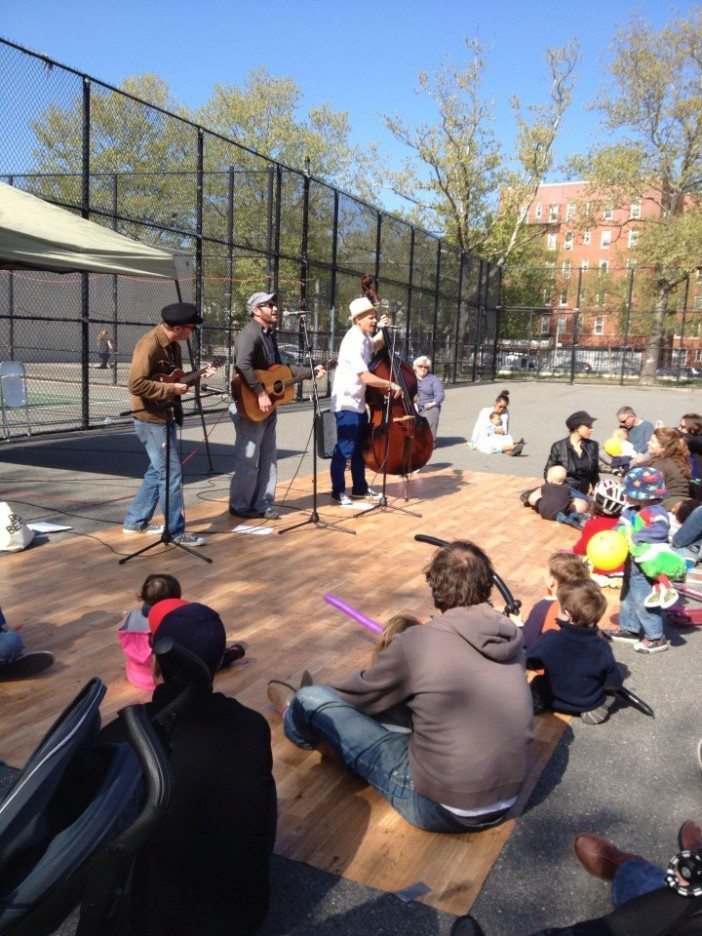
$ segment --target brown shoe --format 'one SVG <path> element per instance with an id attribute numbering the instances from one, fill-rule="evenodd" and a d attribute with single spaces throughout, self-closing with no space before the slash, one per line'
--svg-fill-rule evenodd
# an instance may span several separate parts
<path id="1" fill-rule="evenodd" d="M 678 843 L 681 850 L 696 851 L 702 848 L 702 828 L 693 821 L 689 820 L 682 824 L 678 832 Z"/>
<path id="2" fill-rule="evenodd" d="M 272 680 L 268 682 L 267 694 L 269 699 L 279 714 L 283 715 L 295 694 L 296 690 L 293 686 L 285 682 L 278 680 Z"/>
<path id="3" fill-rule="evenodd" d="M 597 877 L 607 881 L 612 881 L 618 868 L 626 861 L 637 856 L 622 851 L 604 838 L 589 834 L 578 834 L 575 838 L 573 844 L 575 855 L 588 872 Z"/>

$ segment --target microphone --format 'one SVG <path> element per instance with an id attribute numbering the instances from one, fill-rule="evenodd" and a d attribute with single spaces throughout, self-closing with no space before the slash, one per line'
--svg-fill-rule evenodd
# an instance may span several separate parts
<path id="1" fill-rule="evenodd" d="M 282 318 L 292 317 L 297 316 L 304 316 L 308 314 L 308 310 L 294 310 L 296 311 L 288 310 L 283 310 L 281 314 Z"/>
<path id="2" fill-rule="evenodd" d="M 206 384 L 201 384 L 199 389 L 212 393 L 219 394 L 223 396 L 228 395 L 228 391 L 224 388 L 217 388 L 210 386 Z"/>

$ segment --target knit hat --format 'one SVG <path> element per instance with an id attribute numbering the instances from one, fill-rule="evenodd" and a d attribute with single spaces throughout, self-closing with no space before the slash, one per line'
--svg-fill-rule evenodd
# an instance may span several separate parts
<path id="1" fill-rule="evenodd" d="M 152 630 L 154 641 L 168 637 L 180 646 L 197 656 L 205 663 L 213 676 L 221 664 L 226 645 L 226 637 L 223 623 L 216 611 L 201 603 L 191 603 L 178 599 L 166 599 L 155 604 L 149 613 L 149 623 Z"/>
<path id="2" fill-rule="evenodd" d="M 664 476 L 662 472 L 654 468 L 648 467 L 635 467 L 628 472 L 623 483 L 623 495 L 629 499 L 643 501 L 663 499 L 667 493 Z"/>

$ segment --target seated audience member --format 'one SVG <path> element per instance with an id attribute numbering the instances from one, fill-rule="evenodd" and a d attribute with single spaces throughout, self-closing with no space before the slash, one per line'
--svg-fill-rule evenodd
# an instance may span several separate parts
<path id="1" fill-rule="evenodd" d="M 680 419 L 678 428 L 681 433 L 689 452 L 690 478 L 690 491 L 691 497 L 698 501 L 702 501 L 702 416 L 695 413 L 686 413 Z"/>
<path id="2" fill-rule="evenodd" d="M 417 389 L 414 401 L 419 414 L 425 417 L 429 424 L 435 444 L 436 443 L 441 406 L 445 397 L 445 391 L 441 379 L 435 374 L 431 372 L 431 360 L 425 356 L 421 356 L 414 359 L 413 366 L 417 380 Z"/>
<path id="3" fill-rule="evenodd" d="M 269 698 L 282 714 L 286 737 L 301 748 L 330 747 L 349 772 L 371 783 L 405 819 L 423 830 L 456 833 L 493 825 L 505 818 L 527 780 L 532 742 L 532 713 L 523 664 L 520 628 L 489 604 L 494 572 L 488 556 L 472 542 L 457 541 L 435 552 L 426 574 L 438 614 L 425 624 L 413 626 L 396 635 L 371 666 L 343 680 L 298 689 L 276 679 L 269 684 Z M 381 723 L 384 711 L 401 704 L 411 712 L 412 730 L 403 734 L 389 730 Z"/>
<path id="4" fill-rule="evenodd" d="M 575 511 L 574 500 L 570 487 L 566 483 L 566 470 L 563 466 L 555 465 L 547 471 L 545 483 L 530 493 L 527 502 L 537 510 L 542 519 L 560 522 L 580 529 L 585 516 Z"/>
<path id="5" fill-rule="evenodd" d="M 273 778 L 269 725 L 262 715 L 211 689 L 205 695 L 196 697 L 178 721 L 170 741 L 170 762 L 174 778 L 171 804 L 156 831 L 138 856 L 134 881 L 134 910 L 148 936 L 248 936 L 258 929 L 269 907 L 269 864 L 276 833 L 276 792 Z M 220 665 L 226 646 L 225 630 L 218 613 L 205 605 L 170 599 L 156 603 L 148 614 L 154 640 L 169 638 L 201 659 L 212 677 Z M 164 669 L 147 711 L 153 718 L 184 689 L 177 676 Z M 107 741 L 122 740 L 122 728 L 117 720 L 104 728 L 102 738 Z"/>
<path id="6" fill-rule="evenodd" d="M 589 496 L 592 489 L 599 479 L 599 444 L 591 439 L 595 418 L 584 411 L 576 411 L 565 420 L 569 435 L 563 439 L 556 441 L 552 446 L 544 470 L 544 478 L 552 466 L 559 465 L 565 467 L 567 476 L 566 481 L 571 490 L 573 509 L 579 513 L 589 512 L 590 504 Z"/>
<path id="7" fill-rule="evenodd" d="M 665 427 L 655 429 L 648 442 L 649 460 L 649 466 L 658 470 L 663 474 L 667 495 L 663 498 L 662 505 L 669 511 L 679 502 L 690 497 L 690 480 L 691 474 L 689 460 L 689 450 L 677 430 Z"/>
<path id="8" fill-rule="evenodd" d="M 560 606 L 556 597 L 558 588 L 565 584 L 589 579 L 588 569 L 583 560 L 569 552 L 560 551 L 553 554 L 549 559 L 545 582 L 546 595 L 533 606 L 523 626 L 523 644 L 525 649 L 529 649 L 539 638 L 543 632 L 558 628 L 557 619 L 560 613 Z"/>
<path id="9" fill-rule="evenodd" d="M 580 716 L 583 723 L 593 725 L 604 722 L 609 716 L 609 700 L 605 692 L 617 690 L 622 684 L 622 678 L 610 645 L 600 634 L 597 625 L 608 606 L 599 586 L 590 579 L 561 585 L 557 593 L 560 610 L 558 622 L 560 629 L 547 632 L 528 649 L 526 663 L 527 669 L 545 669 L 544 674 L 535 677 L 530 684 L 536 712 L 549 709 Z"/>
<path id="10" fill-rule="evenodd" d="M 604 445 L 605 452 L 611 456 L 611 463 L 612 473 L 622 475 L 628 471 L 637 453 L 629 439 L 629 433 L 626 427 L 621 425 L 613 431 L 612 435 Z"/>
<path id="11" fill-rule="evenodd" d="M 501 391 L 495 401 L 494 406 L 483 407 L 480 411 L 473 429 L 469 445 L 484 454 L 496 454 L 501 453 L 513 456 L 521 454 L 525 444 L 523 438 L 515 443 L 513 438 L 509 433 L 509 391 L 505 389 Z M 495 415 L 499 415 L 499 422 Z"/>
<path id="12" fill-rule="evenodd" d="M 689 514 L 685 506 L 689 502 L 684 500 L 673 512 L 675 517 L 681 524 L 672 537 L 672 546 L 686 558 L 691 560 L 695 563 L 699 562 L 700 552 L 702 545 L 702 505 L 697 505 Z"/>
<path id="13" fill-rule="evenodd" d="M 628 441 L 632 446 L 635 452 L 633 464 L 642 464 L 647 462 L 649 457 L 647 447 L 648 441 L 655 428 L 650 421 L 639 418 L 631 406 L 621 406 L 616 415 L 619 425 L 627 431 Z"/>
<path id="14" fill-rule="evenodd" d="M 587 556 L 587 545 L 594 535 L 605 530 L 612 530 L 617 526 L 619 516 L 626 503 L 623 493 L 621 482 L 614 478 L 603 478 L 596 484 L 593 494 L 593 516 L 583 525 L 581 537 L 573 547 L 573 551 L 576 555 Z M 610 570 L 603 570 L 593 566 L 591 572 L 592 576 L 599 585 L 620 584 L 624 569 L 624 562 L 621 565 Z"/>
<path id="15" fill-rule="evenodd" d="M 54 655 L 48 651 L 38 651 L 26 652 L 22 639 L 16 631 L 9 628 L 0 608 L 0 680 L 11 678 L 15 679 L 24 678 L 36 675 L 48 669 L 54 663 Z"/>

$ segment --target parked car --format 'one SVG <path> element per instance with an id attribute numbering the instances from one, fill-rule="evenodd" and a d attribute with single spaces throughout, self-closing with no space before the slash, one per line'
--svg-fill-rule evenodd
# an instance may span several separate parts
<path id="1" fill-rule="evenodd" d="M 593 367 L 586 361 L 576 360 L 573 364 L 573 374 L 588 374 L 593 373 Z M 571 371 L 571 362 L 562 362 L 554 366 L 553 371 L 553 375 L 562 374 L 569 374 Z"/>

